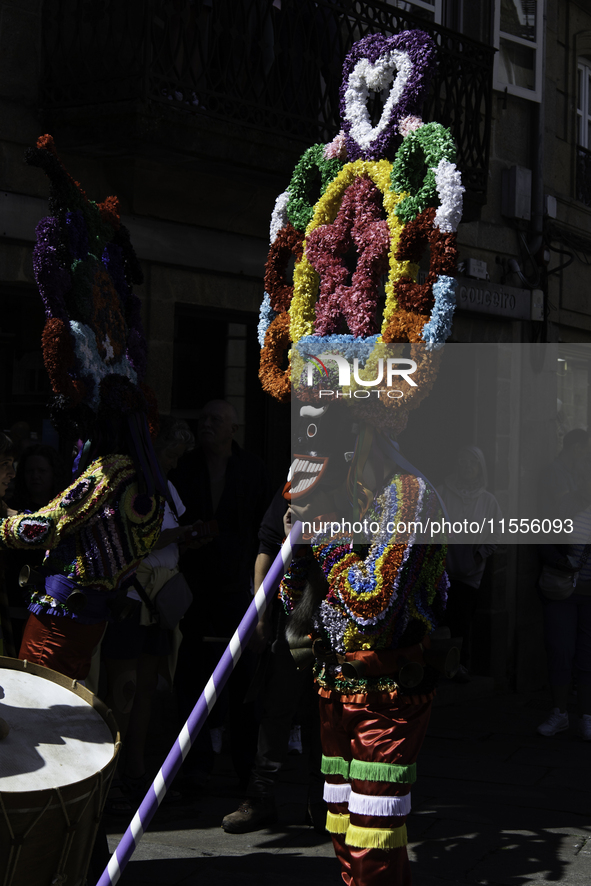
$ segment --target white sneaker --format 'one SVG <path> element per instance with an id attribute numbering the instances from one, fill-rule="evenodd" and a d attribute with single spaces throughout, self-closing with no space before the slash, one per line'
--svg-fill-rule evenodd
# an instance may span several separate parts
<path id="1" fill-rule="evenodd" d="M 577 733 L 582 739 L 587 741 L 591 741 L 591 715 L 586 714 L 581 716 L 578 723 Z"/>
<path id="2" fill-rule="evenodd" d="M 301 727 L 297 725 L 291 728 L 288 744 L 288 754 L 302 754 L 303 748 L 301 738 Z"/>
<path id="3" fill-rule="evenodd" d="M 555 707 L 552 711 L 548 719 L 538 726 L 537 730 L 539 734 L 549 737 L 554 735 L 559 732 L 566 731 L 569 727 L 569 718 L 567 712 L 560 712 L 559 708 Z M 591 729 L 591 717 L 589 717 L 590 723 L 590 731 Z M 589 736 L 591 739 L 591 731 Z"/>

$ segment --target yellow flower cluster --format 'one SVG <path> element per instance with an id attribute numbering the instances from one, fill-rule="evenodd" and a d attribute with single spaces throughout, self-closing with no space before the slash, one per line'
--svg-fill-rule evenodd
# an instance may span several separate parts
<path id="1" fill-rule="evenodd" d="M 357 160 L 345 165 L 316 203 L 313 216 L 306 229 L 302 260 L 295 265 L 293 278 L 294 282 L 293 298 L 290 307 L 290 337 L 292 342 L 297 342 L 303 337 L 314 333 L 315 307 L 319 283 L 318 275 L 306 257 L 306 240 L 313 231 L 320 226 L 334 223 L 345 192 L 357 177 L 368 176 L 382 194 L 391 240 L 389 259 L 389 272 L 386 288 L 386 303 L 383 321 L 383 330 L 398 307 L 395 292 L 395 283 L 403 277 L 416 280 L 418 265 L 407 261 L 401 262 L 395 258 L 400 235 L 404 226 L 396 214 L 396 206 L 407 196 L 407 192 L 397 193 L 391 190 L 392 163 L 386 160 L 374 161 Z"/>

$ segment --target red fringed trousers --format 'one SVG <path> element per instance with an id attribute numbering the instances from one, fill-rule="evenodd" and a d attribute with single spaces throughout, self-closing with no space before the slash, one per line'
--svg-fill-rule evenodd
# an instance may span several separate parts
<path id="1" fill-rule="evenodd" d="M 93 651 L 100 641 L 105 630 L 106 622 L 87 625 L 65 616 L 51 616 L 41 613 L 36 615 L 31 613 L 26 624 L 18 658 L 42 665 L 77 680 L 84 680 L 89 673 Z"/>
<path id="2" fill-rule="evenodd" d="M 410 788 L 416 777 L 416 760 L 426 732 L 431 708 L 431 699 L 408 704 L 396 699 L 378 703 L 349 703 L 340 701 L 336 695 L 328 699 L 320 696 L 321 733 L 323 753 L 322 770 L 326 777 L 324 797 L 328 804 L 327 829 L 331 834 L 336 854 L 342 866 L 342 877 L 347 886 L 410 886 L 411 878 L 407 852 L 406 817 L 410 809 Z"/>

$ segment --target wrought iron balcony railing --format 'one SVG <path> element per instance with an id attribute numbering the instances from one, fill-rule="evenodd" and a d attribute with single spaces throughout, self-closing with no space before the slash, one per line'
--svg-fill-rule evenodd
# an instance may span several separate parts
<path id="1" fill-rule="evenodd" d="M 591 207 L 591 151 L 577 145 L 576 191 L 576 198 Z"/>
<path id="2" fill-rule="evenodd" d="M 147 103 L 165 103 L 178 109 L 288 136 L 308 144 L 317 140 L 330 140 L 339 129 L 339 91 L 342 63 L 353 42 L 370 33 L 393 33 L 416 26 L 428 29 L 440 47 L 439 67 L 423 117 L 451 127 L 459 147 L 459 162 L 468 191 L 482 203 L 486 196 L 491 118 L 493 49 L 449 30 L 415 18 L 380 0 L 195 0 L 45 0 L 43 18 L 44 61 L 41 82 L 41 106 L 46 110 L 138 100 Z M 378 116 L 382 106 L 376 98 L 374 111 Z"/>

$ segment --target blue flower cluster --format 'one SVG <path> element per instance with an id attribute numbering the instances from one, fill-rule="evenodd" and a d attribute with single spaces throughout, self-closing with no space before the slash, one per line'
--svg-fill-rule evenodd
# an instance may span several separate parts
<path id="1" fill-rule="evenodd" d="M 441 275 L 433 285 L 433 295 L 435 300 L 430 319 L 423 328 L 422 337 L 427 343 L 427 350 L 437 350 L 442 346 L 451 333 L 453 316 L 456 300 L 455 292 L 458 281 L 453 277 Z"/>
<path id="2" fill-rule="evenodd" d="M 343 335 L 333 334 L 326 336 L 318 336 L 312 335 L 301 338 L 298 343 L 294 345 L 304 359 L 310 356 L 317 356 L 323 353 L 335 353 L 345 358 L 351 364 L 356 357 L 359 361 L 359 365 L 363 367 L 371 354 L 379 337 L 377 334 L 366 338 L 358 338 L 352 335 Z"/>
<path id="3" fill-rule="evenodd" d="M 273 320 L 277 316 L 277 312 L 272 308 L 269 294 L 265 292 L 263 300 L 260 307 L 259 317 L 259 321 L 257 329 L 259 345 L 263 349 L 265 342 L 265 336 L 268 328 Z"/>

